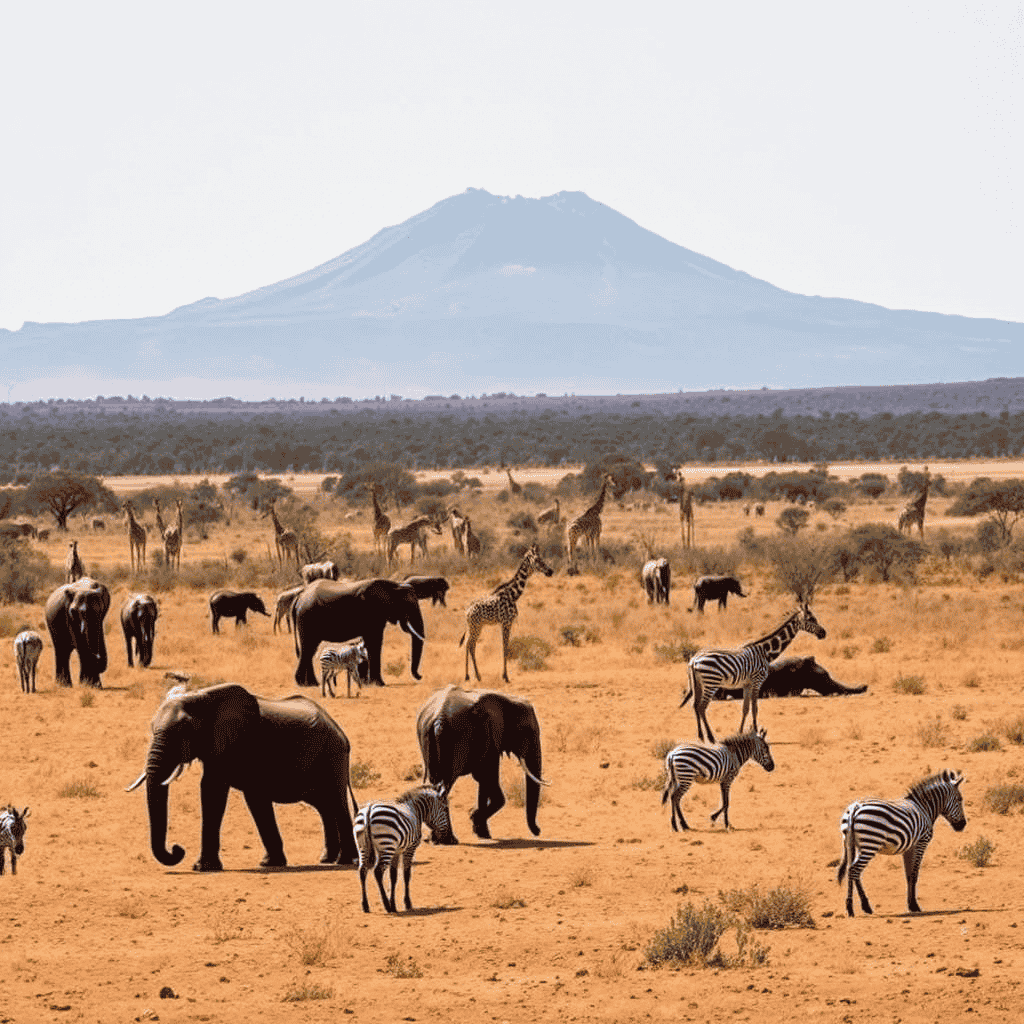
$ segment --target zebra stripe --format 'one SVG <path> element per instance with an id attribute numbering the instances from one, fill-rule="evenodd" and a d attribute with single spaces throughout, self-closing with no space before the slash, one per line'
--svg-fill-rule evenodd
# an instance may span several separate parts
<path id="1" fill-rule="evenodd" d="M 25 808 L 22 812 L 18 812 L 13 805 L 9 805 L 4 809 L 0 811 L 0 875 L 4 875 L 6 850 L 10 850 L 11 858 L 11 871 L 12 875 L 16 874 L 17 857 L 24 853 L 24 837 L 27 827 L 26 820 L 29 815 L 29 807 Z"/>
<path id="2" fill-rule="evenodd" d="M 353 829 L 355 841 L 359 851 L 359 864 L 363 911 L 369 913 L 369 905 L 366 892 L 366 876 L 370 867 L 374 867 L 374 873 L 385 909 L 389 913 L 396 912 L 395 897 L 399 859 L 403 864 L 405 891 L 405 910 L 412 910 L 409 887 L 413 858 L 420 841 L 424 824 L 432 830 L 432 841 L 446 845 L 456 844 L 457 840 L 453 834 L 446 795 L 431 785 L 423 785 L 411 789 L 397 798 L 395 803 L 372 801 L 356 813 Z M 390 867 L 391 891 L 390 900 L 383 885 L 383 874 Z"/>
<path id="3" fill-rule="evenodd" d="M 363 640 L 359 638 L 358 642 L 337 648 L 325 648 L 320 656 L 320 662 L 322 674 L 322 696 L 326 697 L 329 691 L 331 698 L 336 696 L 335 685 L 338 672 L 344 667 L 347 677 L 347 695 L 351 698 L 351 682 L 354 675 L 357 683 L 357 697 L 363 681 L 364 673 L 368 676 L 368 653 Z"/>
<path id="4" fill-rule="evenodd" d="M 690 829 L 680 808 L 680 801 L 693 783 L 703 784 L 720 783 L 723 805 L 710 816 L 713 824 L 720 814 L 724 814 L 724 826 L 728 830 L 729 789 L 747 760 L 754 760 L 770 773 L 775 766 L 765 735 L 767 730 L 730 736 L 714 748 L 685 743 L 673 749 L 665 758 L 667 781 L 662 797 L 662 805 L 671 797 L 672 817 L 672 829 L 678 831 L 677 820 L 684 831 Z"/>
<path id="5" fill-rule="evenodd" d="M 743 686 L 744 701 L 740 732 L 744 730 L 748 711 L 752 716 L 752 730 L 757 731 L 757 699 L 760 688 L 767 676 L 769 663 L 782 654 L 799 631 L 807 631 L 819 639 L 826 638 L 826 631 L 817 621 L 807 605 L 803 604 L 773 632 L 738 649 L 715 649 L 700 651 L 691 658 L 688 665 L 690 690 L 681 702 L 680 708 L 693 696 L 699 739 L 703 741 L 706 727 L 708 742 L 715 742 L 707 717 L 707 708 L 719 688 Z"/>
<path id="6" fill-rule="evenodd" d="M 36 673 L 37 663 L 43 649 L 43 642 L 39 634 L 32 630 L 24 630 L 17 635 L 14 641 L 14 652 L 19 674 L 22 692 L 27 693 L 36 693 Z"/>
<path id="7" fill-rule="evenodd" d="M 863 912 L 871 915 L 872 910 L 861 881 L 862 872 L 876 854 L 902 854 L 907 884 L 907 905 L 911 912 L 921 912 L 916 896 L 916 886 L 922 858 L 932 837 L 935 822 L 940 814 L 946 818 L 955 831 L 962 831 L 966 825 L 961 790 L 963 775 L 945 769 L 916 783 L 901 801 L 870 799 L 852 802 L 844 812 L 840 826 L 844 847 L 843 857 L 837 872 L 837 882 L 841 884 L 848 870 L 846 908 L 848 916 L 854 917 L 853 889 L 856 885 Z"/>

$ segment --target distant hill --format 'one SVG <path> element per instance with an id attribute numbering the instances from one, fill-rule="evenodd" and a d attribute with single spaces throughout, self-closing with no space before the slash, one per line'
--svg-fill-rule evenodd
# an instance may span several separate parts
<path id="1" fill-rule="evenodd" d="M 0 348 L 9 382 L 21 382 L 18 391 L 45 394 L 106 381 L 102 391 L 150 391 L 201 396 L 229 393 L 364 395 L 480 394 L 485 392 L 610 394 L 688 391 L 715 388 L 796 388 L 960 380 L 1024 374 L 1024 324 L 888 309 L 847 299 L 810 297 L 789 293 L 666 240 L 578 191 L 538 199 L 510 198 L 472 189 L 438 204 L 313 270 L 233 299 L 203 299 L 159 317 L 66 324 L 27 323 L 18 331 L 0 330 Z"/>

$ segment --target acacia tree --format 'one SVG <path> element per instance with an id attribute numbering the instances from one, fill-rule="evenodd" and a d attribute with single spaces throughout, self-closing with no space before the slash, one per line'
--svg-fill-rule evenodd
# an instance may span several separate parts
<path id="1" fill-rule="evenodd" d="M 809 604 L 813 601 L 817 588 L 831 581 L 837 570 L 833 545 L 827 542 L 817 542 L 804 538 L 798 538 L 794 536 L 775 539 L 768 548 L 768 556 L 779 588 L 790 591 L 798 602 Z"/>
<path id="2" fill-rule="evenodd" d="M 995 481 L 989 477 L 976 478 L 948 509 L 946 514 L 950 516 L 972 516 L 985 515 L 998 527 L 999 535 L 1004 546 L 1010 543 L 1014 527 L 1024 514 L 1024 480 L 1014 479 Z"/>
<path id="3" fill-rule="evenodd" d="M 63 470 L 37 475 L 29 485 L 25 494 L 26 507 L 47 511 L 53 514 L 58 530 L 67 531 L 67 518 L 75 511 L 94 505 L 105 511 L 116 511 L 118 507 L 116 496 L 96 477 Z"/>

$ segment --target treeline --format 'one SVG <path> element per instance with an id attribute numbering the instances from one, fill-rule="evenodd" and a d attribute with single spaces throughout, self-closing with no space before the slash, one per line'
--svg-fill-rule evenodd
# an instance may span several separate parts
<path id="1" fill-rule="evenodd" d="M 586 412 L 573 414 L 568 408 L 464 416 L 442 411 L 411 416 L 372 407 L 310 407 L 309 414 L 221 412 L 216 416 L 136 404 L 119 411 L 93 412 L 82 406 L 44 405 L 18 407 L 16 416 L 0 407 L 0 484 L 27 483 L 40 472 L 58 469 L 98 475 L 147 475 L 262 472 L 321 472 L 345 475 L 371 462 L 392 463 L 410 469 L 489 465 L 597 464 L 612 454 L 646 463 L 769 461 L 773 463 L 943 459 L 1012 456 L 1024 454 L 1024 412 L 942 414 L 934 411 L 895 415 L 887 412 L 864 418 L 855 413 L 810 415 L 706 416 Z"/>

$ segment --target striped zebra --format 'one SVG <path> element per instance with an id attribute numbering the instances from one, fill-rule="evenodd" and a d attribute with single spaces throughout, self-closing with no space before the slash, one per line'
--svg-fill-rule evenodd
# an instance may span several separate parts
<path id="1" fill-rule="evenodd" d="M 703 728 L 707 728 L 707 741 L 714 743 L 715 739 L 707 719 L 707 708 L 719 688 L 742 686 L 744 695 L 740 732 L 744 731 L 748 710 L 752 716 L 752 730 L 757 730 L 757 699 L 760 688 L 767 676 L 769 664 L 783 653 L 800 630 L 807 631 L 819 639 L 826 638 L 826 630 L 818 623 L 807 604 L 803 604 L 773 632 L 738 649 L 714 649 L 700 651 L 690 659 L 688 667 L 690 690 L 682 700 L 680 708 L 693 698 L 699 740 L 704 740 Z"/>
<path id="2" fill-rule="evenodd" d="M 403 864 L 405 891 L 405 910 L 412 910 L 409 887 L 413 858 L 420 841 L 424 824 L 432 830 L 431 841 L 452 846 L 458 842 L 452 830 L 446 793 L 430 785 L 420 785 L 405 792 L 393 802 L 372 801 L 358 811 L 354 819 L 353 832 L 358 851 L 363 912 L 370 913 L 366 890 L 366 875 L 372 866 L 385 910 L 390 913 L 396 912 L 395 897 L 399 859 Z M 387 897 L 382 876 L 389 867 L 391 880 L 391 896 Z"/>
<path id="3" fill-rule="evenodd" d="M 766 738 L 766 729 L 761 731 L 735 735 L 724 739 L 722 743 L 714 747 L 683 744 L 673 749 L 665 758 L 667 781 L 662 797 L 662 805 L 671 797 L 672 829 L 678 831 L 677 820 L 683 831 L 690 829 L 680 808 L 680 801 L 693 783 L 706 784 L 718 782 L 721 788 L 722 806 L 711 815 L 712 825 L 723 813 L 725 829 L 730 828 L 728 814 L 730 788 L 746 761 L 754 760 L 770 773 L 775 766 Z"/>
<path id="4" fill-rule="evenodd" d="M 856 884 L 863 912 L 869 915 L 873 912 L 861 882 L 861 876 L 866 866 L 876 854 L 902 854 L 907 885 L 907 904 L 910 912 L 922 912 L 916 897 L 916 887 L 921 861 L 933 834 L 934 825 L 939 815 L 944 816 L 955 831 L 961 832 L 967 824 L 960 787 L 965 778 L 957 772 L 946 770 L 919 780 L 900 801 L 869 799 L 853 802 L 845 809 L 840 826 L 844 847 L 843 857 L 837 872 L 837 881 L 840 885 L 847 874 L 847 916 L 854 917 L 853 889 Z"/>
<path id="5" fill-rule="evenodd" d="M 319 657 L 322 674 L 322 696 L 326 697 L 329 691 L 331 698 L 335 697 L 335 684 L 339 671 L 344 667 L 347 677 L 347 695 L 351 698 L 351 682 L 354 675 L 357 683 L 357 697 L 364 678 L 368 678 L 368 653 L 364 642 L 361 637 L 357 642 L 340 647 L 329 647 L 324 649 Z"/>
<path id="6" fill-rule="evenodd" d="M 14 651 L 20 679 L 21 688 L 24 693 L 36 693 L 36 673 L 37 663 L 43 649 L 43 642 L 39 634 L 33 630 L 23 630 L 16 637 L 14 641 Z"/>
<path id="7" fill-rule="evenodd" d="M 4 874 L 5 868 L 5 853 L 9 848 L 11 855 L 11 871 L 12 875 L 16 874 L 17 857 L 24 853 L 24 837 L 27 827 L 26 820 L 29 815 L 29 808 L 25 807 L 22 812 L 18 812 L 13 805 L 9 805 L 4 809 L 0 811 L 0 875 Z"/>

